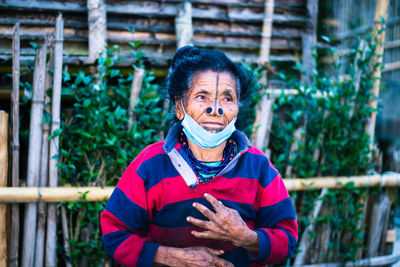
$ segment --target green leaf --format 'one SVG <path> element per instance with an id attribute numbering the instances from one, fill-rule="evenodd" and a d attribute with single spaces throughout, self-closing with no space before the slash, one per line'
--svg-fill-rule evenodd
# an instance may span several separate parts
<path id="1" fill-rule="evenodd" d="M 326 36 L 322 35 L 321 38 L 322 39 L 326 42 L 329 43 L 331 42 L 330 38 Z"/>

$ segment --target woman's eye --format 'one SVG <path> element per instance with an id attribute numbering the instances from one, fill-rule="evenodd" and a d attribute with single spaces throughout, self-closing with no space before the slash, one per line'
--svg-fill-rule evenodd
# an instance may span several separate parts
<path id="1" fill-rule="evenodd" d="M 206 98 L 205 97 L 204 95 L 198 95 L 197 98 L 198 99 L 202 100 Z"/>
<path id="2" fill-rule="evenodd" d="M 233 100 L 232 99 L 231 97 L 225 97 L 224 100 L 229 102 Z"/>

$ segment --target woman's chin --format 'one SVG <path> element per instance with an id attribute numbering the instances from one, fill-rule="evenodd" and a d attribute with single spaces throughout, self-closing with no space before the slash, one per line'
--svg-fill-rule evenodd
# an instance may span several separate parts
<path id="1" fill-rule="evenodd" d="M 222 131 L 224 129 L 222 128 L 218 128 L 206 127 L 202 127 L 208 132 L 213 133 L 217 133 Z"/>

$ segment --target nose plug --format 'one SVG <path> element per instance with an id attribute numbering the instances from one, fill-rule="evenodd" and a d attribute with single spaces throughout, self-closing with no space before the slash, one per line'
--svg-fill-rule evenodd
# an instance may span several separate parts
<path id="1" fill-rule="evenodd" d="M 209 107 L 206 109 L 206 113 L 208 114 L 211 114 L 213 110 L 211 107 Z M 223 115 L 223 113 L 224 113 L 222 108 L 218 108 L 218 110 L 217 110 L 219 115 Z"/>

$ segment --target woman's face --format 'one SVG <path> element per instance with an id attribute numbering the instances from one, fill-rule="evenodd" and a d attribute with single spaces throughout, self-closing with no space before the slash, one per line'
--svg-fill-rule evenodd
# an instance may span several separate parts
<path id="1" fill-rule="evenodd" d="M 223 130 L 233 118 L 237 117 L 238 111 L 237 84 L 235 80 L 229 72 L 216 72 L 209 70 L 197 74 L 193 77 L 191 86 L 186 93 L 183 102 L 185 110 L 199 125 L 208 131 L 215 133 Z M 178 99 L 175 106 L 176 114 L 178 119 L 181 120 L 184 118 L 184 113 L 181 105 L 181 101 Z"/>

